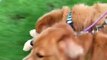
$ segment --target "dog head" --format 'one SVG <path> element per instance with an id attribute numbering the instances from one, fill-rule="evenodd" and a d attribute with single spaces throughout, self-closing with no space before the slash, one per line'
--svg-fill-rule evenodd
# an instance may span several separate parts
<path id="1" fill-rule="evenodd" d="M 58 23 L 54 25 L 53 26 L 46 29 L 42 32 L 41 33 L 37 38 L 37 41 L 35 42 L 33 42 L 33 48 L 30 54 L 25 58 L 23 59 L 26 60 L 67 60 L 71 59 L 70 60 L 74 59 L 78 59 L 80 56 L 85 54 L 89 49 L 91 45 L 92 41 L 92 35 L 89 33 L 80 33 L 78 34 L 72 30 L 72 29 L 68 24 L 64 23 Z"/>
<path id="2" fill-rule="evenodd" d="M 61 22 L 66 22 L 66 20 L 69 10 L 70 10 L 69 7 L 65 6 L 61 9 L 56 9 L 49 12 L 45 14 L 37 20 L 36 27 L 37 32 L 40 33 L 45 29 L 49 27 L 50 27 L 56 23 Z"/>

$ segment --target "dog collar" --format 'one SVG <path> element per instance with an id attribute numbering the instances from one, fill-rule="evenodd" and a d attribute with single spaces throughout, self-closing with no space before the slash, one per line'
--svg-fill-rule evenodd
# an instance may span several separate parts
<path id="1" fill-rule="evenodd" d="M 70 11 L 68 14 L 66 23 L 68 23 L 73 29 L 74 31 L 75 29 L 73 25 L 72 14 Z"/>

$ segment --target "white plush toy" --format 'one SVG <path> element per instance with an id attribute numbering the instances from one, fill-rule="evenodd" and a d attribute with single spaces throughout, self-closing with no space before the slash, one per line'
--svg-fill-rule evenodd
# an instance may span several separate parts
<path id="1" fill-rule="evenodd" d="M 36 38 L 38 34 L 35 29 L 31 30 L 29 31 L 31 32 L 29 32 L 32 37 L 33 38 L 25 42 L 23 49 L 25 51 L 29 51 L 32 47 L 31 42 Z"/>

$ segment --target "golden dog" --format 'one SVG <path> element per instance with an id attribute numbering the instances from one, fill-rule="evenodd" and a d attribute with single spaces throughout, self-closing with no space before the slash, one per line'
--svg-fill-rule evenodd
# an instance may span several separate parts
<path id="1" fill-rule="evenodd" d="M 88 51 L 90 46 L 91 46 L 92 40 L 92 35 L 89 33 L 84 33 L 76 34 L 68 24 L 64 23 L 59 23 L 57 24 L 56 24 L 51 27 L 46 29 L 42 32 L 40 34 L 37 38 L 37 41 L 32 44 L 34 44 L 33 47 L 31 54 L 25 59 L 30 60 L 36 60 L 40 59 L 49 60 L 65 60 L 72 59 L 76 58 L 77 60 L 77 57 L 82 55 Z M 64 52 L 66 53 L 63 53 Z"/>
<path id="2" fill-rule="evenodd" d="M 72 13 L 72 17 L 74 24 L 75 32 L 66 22 L 66 17 L 68 13 L 71 10 L 67 7 L 63 7 L 62 9 L 55 10 L 46 14 L 37 21 L 36 29 L 39 34 L 36 40 L 38 40 L 33 42 L 33 47 L 31 53 L 23 60 L 107 60 L 107 51 L 106 53 L 107 47 L 106 48 L 107 42 L 107 35 L 106 33 L 107 29 L 106 25 L 101 29 L 97 32 L 92 33 L 84 32 L 80 32 L 84 29 L 90 25 L 103 13 L 107 10 L 107 4 L 102 3 L 98 3 L 91 6 L 87 6 L 83 4 L 79 4 L 74 6 L 71 11 Z M 104 24 L 103 23 L 106 18 L 104 18 L 96 24 L 98 25 L 96 26 L 100 25 Z"/>

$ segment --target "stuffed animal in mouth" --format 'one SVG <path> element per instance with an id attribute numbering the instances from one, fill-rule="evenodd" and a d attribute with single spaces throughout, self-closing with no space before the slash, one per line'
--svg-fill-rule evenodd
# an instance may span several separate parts
<path id="1" fill-rule="evenodd" d="M 23 49 L 25 51 L 30 51 L 28 50 L 32 49 L 32 44 L 33 46 L 32 42 L 38 35 L 38 34 L 35 29 L 32 29 L 32 31 L 31 29 L 29 33 L 32 38 L 33 39 L 29 39 L 29 40 L 25 42 Z"/>

